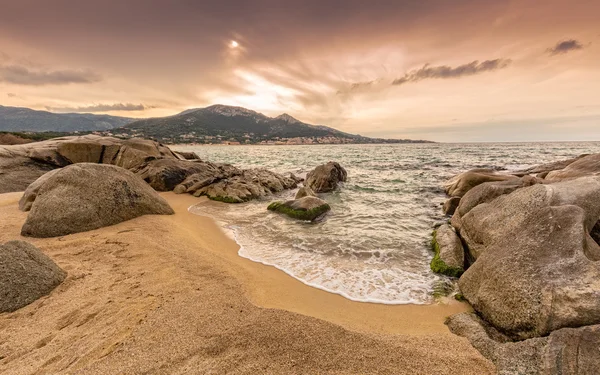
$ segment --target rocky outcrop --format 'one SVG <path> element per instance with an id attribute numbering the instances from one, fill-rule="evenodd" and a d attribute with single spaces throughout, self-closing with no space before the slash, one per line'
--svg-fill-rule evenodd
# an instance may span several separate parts
<path id="1" fill-rule="evenodd" d="M 21 233 L 25 236 L 38 237 L 53 237 L 86 231 L 115 224 L 147 214 L 174 214 L 168 203 L 140 178 L 131 172 L 117 166 L 86 163 L 79 163 L 62 168 L 46 178 L 42 176 L 43 181 L 29 189 L 21 201 L 30 206 L 30 211 Z"/>
<path id="2" fill-rule="evenodd" d="M 212 199 L 228 202 L 242 202 L 296 187 L 299 180 L 292 175 L 287 177 L 262 169 L 242 170 L 226 164 L 218 164 L 201 161 L 194 152 L 173 152 L 167 147 L 154 141 L 139 139 L 124 140 L 115 138 L 88 135 L 77 137 L 66 137 L 18 146 L 0 146 L 0 193 L 25 190 L 33 182 L 48 171 L 77 163 L 94 163 L 115 165 L 130 170 L 147 182 L 156 190 L 205 195 Z M 32 185 L 28 199 L 35 196 L 36 187 Z M 22 201 L 22 207 L 26 206 L 28 202 Z"/>
<path id="3" fill-rule="evenodd" d="M 208 164 L 206 169 L 199 173 L 190 176 L 173 190 L 177 193 L 189 193 L 195 196 L 206 196 L 210 199 L 230 203 L 240 203 L 289 189 L 295 188 L 298 185 L 294 179 L 263 169 L 256 169 L 242 170 L 229 165 L 222 165 Z"/>
<path id="4" fill-rule="evenodd" d="M 461 197 L 451 197 L 444 202 L 442 210 L 445 215 L 449 215 L 450 216 L 454 215 L 455 212 L 461 200 Z"/>
<path id="5" fill-rule="evenodd" d="M 432 247 L 434 253 L 434 257 L 431 262 L 430 266 L 433 272 L 447 275 L 453 277 L 460 277 L 464 271 L 464 258 L 465 256 L 463 246 L 460 239 L 450 224 L 443 224 L 433 232 Z"/>
<path id="6" fill-rule="evenodd" d="M 460 313 L 450 317 L 446 322 L 449 328 L 453 333 L 467 338 L 474 347 L 495 364 L 498 374 L 532 375 L 545 374 L 549 375 L 584 374 L 596 374 L 600 360 L 600 325 L 594 325 L 575 328 L 565 328 L 554 331 L 548 336 L 535 338 L 514 342 L 472 313 Z"/>
<path id="7" fill-rule="evenodd" d="M 304 185 L 312 189 L 316 193 L 323 193 L 330 192 L 336 189 L 339 183 L 347 181 L 347 172 L 338 162 L 329 162 L 326 164 L 320 165 L 307 174 Z"/>
<path id="8" fill-rule="evenodd" d="M 461 235 L 475 261 L 460 278 L 459 285 L 463 294 L 485 320 L 515 338 L 521 339 L 546 335 L 555 330 L 565 327 L 575 327 L 600 323 L 600 246 L 590 235 L 600 216 L 600 177 L 586 177 L 548 185 L 537 185 L 521 189 L 475 207 L 462 217 Z"/>
<path id="9" fill-rule="evenodd" d="M 24 241 L 10 241 L 0 246 L 0 313 L 11 312 L 21 308 L 48 294 L 65 279 L 66 273 L 60 268 L 48 257 L 36 247 Z"/>
<path id="10" fill-rule="evenodd" d="M 268 206 L 268 210 L 283 213 L 293 218 L 301 220 L 312 221 L 318 218 L 327 212 L 331 210 L 330 206 L 322 199 L 312 196 L 306 196 L 301 198 L 284 202 L 273 202 Z"/>

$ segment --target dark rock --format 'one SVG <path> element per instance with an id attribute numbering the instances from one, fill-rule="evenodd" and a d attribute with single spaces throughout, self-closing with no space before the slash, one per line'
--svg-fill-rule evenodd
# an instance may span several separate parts
<path id="1" fill-rule="evenodd" d="M 338 162 L 329 162 L 328 163 L 317 167 L 312 171 L 307 174 L 306 180 L 304 185 L 312 189 L 316 193 L 321 193 L 330 192 L 336 189 L 339 183 L 347 181 L 347 172 Z"/>
<path id="2" fill-rule="evenodd" d="M 145 162 L 138 166 L 130 170 L 150 184 L 156 191 L 172 191 L 175 187 L 183 182 L 187 178 L 192 175 L 205 172 L 211 172 L 215 169 L 205 163 L 174 159 L 155 159 Z"/>
<path id="3" fill-rule="evenodd" d="M 315 197 L 317 195 L 308 187 L 301 187 L 296 194 L 295 199 L 299 199 L 307 196 L 311 196 Z"/>
<path id="4" fill-rule="evenodd" d="M 187 151 L 174 151 L 174 154 L 180 158 L 182 160 L 200 160 L 200 158 L 195 152 Z"/>
<path id="5" fill-rule="evenodd" d="M 10 241 L 0 246 L 0 313 L 11 312 L 23 307 L 48 294 L 65 279 L 66 273 L 60 268 L 48 257 L 36 247 L 24 241 Z"/>
<path id="6" fill-rule="evenodd" d="M 81 163 L 68 166 L 54 173 L 33 190 L 37 192 L 33 198 L 24 198 L 24 202 L 32 202 L 29 214 L 21 232 L 23 236 L 42 237 L 53 237 L 86 231 L 112 225 L 147 214 L 172 214 L 173 211 L 166 201 L 141 179 L 131 172 L 117 166 L 86 163 Z"/>

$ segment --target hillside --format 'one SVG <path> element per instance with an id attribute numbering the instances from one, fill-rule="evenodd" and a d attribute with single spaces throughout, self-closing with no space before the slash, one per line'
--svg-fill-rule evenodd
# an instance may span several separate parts
<path id="1" fill-rule="evenodd" d="M 46 132 L 48 131 L 57 132 L 90 131 L 99 130 L 106 130 L 122 126 L 134 120 L 132 119 L 118 116 L 72 113 L 59 114 L 46 111 L 40 111 L 27 108 L 0 106 L 0 131 L 15 131 Z"/>
<path id="2" fill-rule="evenodd" d="M 137 136 L 156 139 L 168 143 L 219 143 L 223 141 L 246 143 L 295 143 L 299 144 L 322 143 L 405 143 L 422 141 L 377 139 L 347 133 L 325 126 L 308 124 L 300 121 L 287 114 L 281 115 L 273 118 L 246 108 L 221 105 L 214 105 L 209 107 L 198 109 L 190 109 L 173 116 L 158 118 L 145 119 L 133 122 L 120 129 L 114 129 L 115 134 L 122 131 L 124 136 Z"/>

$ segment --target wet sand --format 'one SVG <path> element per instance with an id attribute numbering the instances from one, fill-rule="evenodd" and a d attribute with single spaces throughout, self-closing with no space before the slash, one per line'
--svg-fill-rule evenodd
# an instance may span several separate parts
<path id="1" fill-rule="evenodd" d="M 279 270 L 238 257 L 238 245 L 223 233 L 212 219 L 191 214 L 186 209 L 205 200 L 187 195 L 163 194 L 177 213 L 171 216 L 145 216 L 107 228 L 51 239 L 26 239 L 39 247 L 69 274 L 65 282 L 49 295 L 13 313 L 0 314 L 0 373 L 5 374 L 166 374 L 243 374 L 492 374 L 494 367 L 463 339 L 451 334 L 443 324 L 446 316 L 468 309 L 467 305 L 452 301 L 446 304 L 426 305 L 386 305 L 355 302 L 305 285 Z M 20 193 L 0 194 L 0 242 L 22 238 L 18 233 L 27 215 L 16 208 Z"/>

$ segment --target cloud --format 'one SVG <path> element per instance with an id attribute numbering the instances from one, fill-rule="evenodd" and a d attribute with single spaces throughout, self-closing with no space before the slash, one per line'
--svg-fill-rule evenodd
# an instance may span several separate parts
<path id="1" fill-rule="evenodd" d="M 550 55 L 554 55 L 563 54 L 573 51 L 583 49 L 584 47 L 579 41 L 572 39 L 564 41 L 558 42 L 555 46 L 546 50 Z"/>
<path id="2" fill-rule="evenodd" d="M 5 65 L 0 67 L 0 82 L 4 82 L 17 85 L 37 86 L 91 83 L 101 81 L 101 77 L 97 74 L 88 70 L 33 70 L 27 67 L 15 65 Z"/>
<path id="3" fill-rule="evenodd" d="M 373 84 L 377 82 L 377 80 L 370 80 L 372 81 L 368 81 L 356 82 L 352 83 L 346 87 L 337 91 L 337 95 L 341 95 L 346 94 L 364 89 L 366 89 L 373 86 Z"/>
<path id="4" fill-rule="evenodd" d="M 58 112 L 98 112 L 121 111 L 140 111 L 157 107 L 153 106 L 148 106 L 143 104 L 121 103 L 116 103 L 114 104 L 96 104 L 88 106 L 70 107 L 52 107 L 46 106 L 47 110 Z"/>
<path id="5" fill-rule="evenodd" d="M 7 93 L 7 95 L 10 99 L 11 98 L 17 97 L 17 94 L 13 93 Z"/>
<path id="6" fill-rule="evenodd" d="M 393 80 L 392 85 L 400 85 L 411 82 L 416 82 L 427 79 L 442 79 L 459 78 L 497 70 L 505 68 L 511 64 L 512 60 L 508 59 L 497 59 L 493 60 L 487 60 L 480 63 L 478 60 L 455 67 L 445 66 L 432 66 L 428 64 L 419 69 L 413 70 L 407 73 L 403 77 Z"/>

